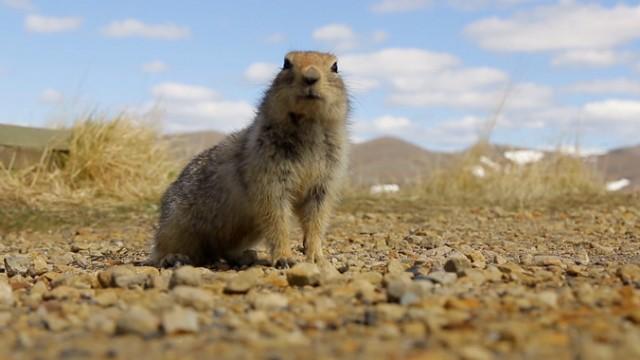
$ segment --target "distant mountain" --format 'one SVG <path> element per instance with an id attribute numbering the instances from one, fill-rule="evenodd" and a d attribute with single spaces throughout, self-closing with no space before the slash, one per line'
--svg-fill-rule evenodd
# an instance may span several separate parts
<path id="1" fill-rule="evenodd" d="M 169 141 L 170 155 L 174 158 L 181 161 L 186 161 L 205 149 L 214 145 L 221 141 L 226 135 L 222 133 L 214 131 L 200 131 L 196 132 L 175 134 L 166 135 L 165 138 Z"/>
<path id="2" fill-rule="evenodd" d="M 397 138 L 389 137 L 383 137 L 369 141 L 352 145 L 349 172 L 349 176 L 352 182 L 357 185 L 368 185 L 389 183 L 398 184 L 404 184 L 414 182 L 427 175 L 435 169 L 444 166 L 454 155 L 429 151 L 418 146 Z"/>
<path id="3" fill-rule="evenodd" d="M 401 185 L 415 182 L 427 176 L 434 170 L 452 164 L 455 159 L 469 151 L 474 151 L 473 148 L 457 153 L 445 153 L 430 151 L 406 141 L 392 137 L 383 137 L 352 145 L 350 153 L 349 177 L 353 185 L 397 184 Z M 613 150 L 603 155 L 592 156 L 588 158 L 603 175 L 606 181 L 616 181 L 624 178 L 630 180 L 630 184 L 625 190 L 640 190 L 640 145 Z M 213 131 L 198 132 L 167 135 L 170 145 L 171 155 L 178 160 L 186 161 L 201 151 L 216 144 L 224 138 L 225 134 Z M 480 150 L 493 161 L 499 164 L 506 164 L 511 162 L 504 155 L 506 151 L 519 151 L 528 149 L 504 145 L 487 144 Z"/>
<path id="4" fill-rule="evenodd" d="M 636 145 L 636 146 L 621 148 L 609 151 L 608 153 L 594 157 L 595 159 L 596 167 L 604 174 L 606 181 L 613 181 L 625 178 L 630 181 L 629 189 L 633 189 L 640 190 L 640 145 Z"/>

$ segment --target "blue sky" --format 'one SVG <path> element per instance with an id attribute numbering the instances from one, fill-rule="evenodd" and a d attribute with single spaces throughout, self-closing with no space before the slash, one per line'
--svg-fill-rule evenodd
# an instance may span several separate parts
<path id="1" fill-rule="evenodd" d="M 431 149 L 456 150 L 471 144 L 491 118 L 497 121 L 492 135 L 495 142 L 542 148 L 578 142 L 584 150 L 600 150 L 640 143 L 640 4 L 636 1 L 426 0 L 394 0 L 301 2 L 297 1 L 111 1 L 105 2 L 0 0 L 0 122 L 39 126 L 70 121 L 88 111 L 148 113 L 167 133 L 211 129 L 229 132 L 247 125 L 256 105 L 287 50 L 314 49 L 334 52 L 353 95 L 352 136 L 357 142 L 384 135 L 397 136 Z"/>

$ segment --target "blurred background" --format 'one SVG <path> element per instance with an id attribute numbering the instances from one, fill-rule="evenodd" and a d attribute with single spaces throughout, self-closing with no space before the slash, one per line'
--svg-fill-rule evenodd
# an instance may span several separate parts
<path id="1" fill-rule="evenodd" d="M 351 166 L 351 184 L 363 185 L 371 192 L 395 192 L 408 184 L 425 186 L 443 169 L 470 176 L 461 187 L 496 174 L 519 174 L 532 164 L 561 155 L 578 160 L 608 191 L 636 189 L 640 183 L 640 7 L 633 1 L 425 0 L 317 1 L 313 2 L 265 1 L 209 2 L 195 1 L 116 1 L 102 2 L 2 0 L 0 4 L 0 123 L 34 128 L 68 128 L 59 146 L 51 146 L 52 133 L 37 133 L 14 127 L 0 128 L 0 147 L 4 169 L 20 169 L 44 159 L 40 152 L 29 151 L 45 143 L 70 157 L 82 152 L 72 147 L 89 140 L 87 122 L 109 123 L 119 118 L 110 140 L 126 127 L 128 135 L 141 121 L 161 139 L 169 141 L 167 158 L 180 162 L 220 140 L 225 134 L 249 124 L 261 95 L 280 66 L 285 52 L 304 48 L 337 53 L 340 69 L 353 95 L 351 138 L 354 145 Z M 532 181 L 542 183 L 569 168 L 554 161 L 547 179 Z M 139 145 L 139 138 L 114 148 Z M 95 145 L 83 145 L 89 155 L 95 153 Z M 33 173 L 19 175 L 34 184 Z M 25 139 L 40 137 L 34 146 Z M 76 166 L 85 170 L 91 160 Z M 124 153 L 143 152 L 130 147 Z M 31 160 L 20 160 L 30 152 Z"/>

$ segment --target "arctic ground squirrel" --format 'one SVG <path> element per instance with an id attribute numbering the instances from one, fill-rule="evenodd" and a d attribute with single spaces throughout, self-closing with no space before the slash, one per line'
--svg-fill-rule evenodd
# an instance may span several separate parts
<path id="1" fill-rule="evenodd" d="M 152 246 L 151 261 L 158 266 L 174 266 L 177 262 L 203 266 L 220 258 L 233 262 L 247 250 L 265 240 L 274 266 L 287 267 L 293 263 L 289 232 L 291 219 L 297 216 L 303 232 L 303 245 L 306 262 L 324 263 L 322 243 L 330 212 L 346 170 L 348 145 L 347 124 L 349 109 L 348 94 L 338 70 L 337 58 L 331 54 L 309 51 L 292 51 L 285 56 L 283 65 L 262 99 L 253 122 L 246 128 L 228 136 L 221 142 L 194 157 L 163 195 L 157 231 Z"/>

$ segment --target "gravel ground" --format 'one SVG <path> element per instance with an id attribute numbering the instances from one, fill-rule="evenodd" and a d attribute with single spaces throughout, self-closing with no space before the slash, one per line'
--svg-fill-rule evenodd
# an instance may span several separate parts
<path id="1" fill-rule="evenodd" d="M 484 359 L 501 358 L 640 359 L 640 207 L 605 206 L 541 211 L 527 210 L 509 211 L 498 208 L 472 208 L 403 206 L 387 201 L 364 201 L 337 211 L 324 247 L 332 267 L 301 263 L 286 271 L 262 265 L 266 254 L 259 248 L 253 264 L 237 269 L 220 262 L 209 268 L 158 269 L 141 265 L 147 254 L 147 242 L 152 230 L 152 218 L 91 228 L 71 228 L 4 233 L 0 239 L 0 359 L 23 358 L 225 358 L 244 359 L 335 358 Z M 302 258 L 298 242 L 295 250 Z"/>

